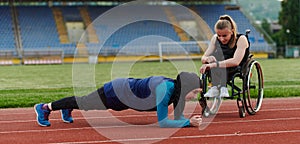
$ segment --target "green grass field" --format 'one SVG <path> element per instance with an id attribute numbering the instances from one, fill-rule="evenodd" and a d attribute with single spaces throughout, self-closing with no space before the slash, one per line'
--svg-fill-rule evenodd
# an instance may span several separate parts
<path id="1" fill-rule="evenodd" d="M 111 80 L 112 76 L 122 77 L 127 75 L 131 77 L 140 78 L 155 75 L 161 75 L 173 78 L 175 78 L 178 72 L 178 67 L 182 67 L 179 70 L 193 71 L 198 72 L 198 68 L 201 66 L 200 61 L 194 61 L 196 69 L 183 69 L 191 62 L 185 61 L 176 61 L 176 64 L 169 62 L 165 62 L 161 63 L 157 62 L 139 62 L 134 64 L 128 68 L 129 63 L 117 63 L 119 64 L 107 63 L 94 65 L 76 64 L 76 69 L 73 64 L 57 65 L 17 66 L 2 66 L 0 70 L 0 108 L 27 107 L 32 107 L 34 104 L 42 102 L 50 102 L 67 96 L 71 96 L 75 93 L 78 94 L 78 87 L 84 90 L 80 94 L 85 94 L 94 89 L 101 86 L 106 82 Z M 263 70 L 265 86 L 264 91 L 264 95 L 266 98 L 275 97 L 281 97 L 300 96 L 300 63 L 299 59 L 271 59 L 273 60 L 260 59 L 259 62 L 261 63 Z M 77 68 L 84 69 L 79 76 Z M 76 93 L 73 88 L 73 77 L 75 81 Z M 92 76 L 85 79 L 85 75 L 92 75 Z M 122 64 L 126 69 L 119 68 Z M 87 71 L 95 72 L 93 73 L 84 73 Z M 114 70 L 118 72 L 111 72 Z M 73 71 L 77 71 L 74 74 Z"/>

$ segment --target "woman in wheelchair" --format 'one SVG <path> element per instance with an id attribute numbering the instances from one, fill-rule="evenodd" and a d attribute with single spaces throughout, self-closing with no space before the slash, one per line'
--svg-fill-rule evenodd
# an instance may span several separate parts
<path id="1" fill-rule="evenodd" d="M 249 45 L 248 40 L 246 36 L 242 34 L 237 34 L 237 27 L 235 21 L 228 15 L 222 15 L 216 23 L 214 29 L 216 33 L 211 40 L 208 48 L 205 52 L 202 58 L 202 65 L 200 69 L 200 73 L 203 74 L 210 69 L 212 76 L 212 87 L 204 95 L 204 97 L 229 97 L 228 90 L 226 86 L 228 74 L 238 66 L 246 62 L 249 54 Z"/>

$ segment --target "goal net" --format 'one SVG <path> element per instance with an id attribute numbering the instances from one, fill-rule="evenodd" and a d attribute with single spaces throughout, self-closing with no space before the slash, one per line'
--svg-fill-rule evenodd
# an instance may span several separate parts
<path id="1" fill-rule="evenodd" d="M 194 57 L 192 56 L 199 56 L 204 53 L 204 51 L 208 48 L 209 42 L 210 41 L 188 41 L 186 42 L 159 42 L 158 44 L 159 52 L 160 62 L 162 62 L 164 58 L 172 56 L 176 56 L 181 59 L 190 59 Z"/>

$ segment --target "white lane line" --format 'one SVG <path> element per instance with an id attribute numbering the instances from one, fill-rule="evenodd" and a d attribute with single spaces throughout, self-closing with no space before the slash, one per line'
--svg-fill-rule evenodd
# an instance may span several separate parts
<path id="1" fill-rule="evenodd" d="M 70 128 L 54 129 L 48 129 L 40 130 L 42 129 L 36 130 L 25 130 L 21 131 L 23 130 L 13 131 L 6 131 L 0 132 L 0 134 L 4 134 L 21 133 L 40 133 L 41 131 L 44 132 L 49 132 L 66 131 L 83 130 L 98 129 L 102 129 L 119 128 L 136 127 L 140 127 L 143 125 L 120 125 L 118 126 L 104 126 L 90 127 L 86 127 Z M 154 124 L 149 124 L 146 126 L 150 126 Z"/>
<path id="2" fill-rule="evenodd" d="M 290 108 L 286 107 L 288 108 L 268 108 L 264 107 L 259 111 L 285 111 L 296 110 L 300 110 L 300 108 L 298 107 Z M 26 115 L 31 114 L 31 115 L 35 114 L 34 111 L 35 110 L 23 112 L 19 112 L 15 110 L 15 112 L 4 113 L 0 114 L 1 117 L 14 115 Z M 231 106 L 229 105 L 225 105 L 223 106 L 221 105 L 221 111 L 220 109 L 219 113 L 228 113 L 237 112 L 235 111 L 234 111 L 222 110 L 222 106 L 223 108 L 225 106 L 226 108 L 231 107 L 232 107 L 233 110 L 236 108 L 236 105 Z M 105 113 L 107 113 L 107 111 L 96 110 L 92 110 L 87 112 L 97 112 L 98 114 L 102 112 Z M 79 113 L 80 112 L 82 110 L 78 110 Z M 84 111 L 81 112 L 85 113 Z M 0 111 L 1 113 L 1 108 Z M 144 112 L 147 113 L 149 112 Z"/>
<path id="3" fill-rule="evenodd" d="M 92 117 L 88 116 L 86 117 L 82 117 L 78 118 L 74 117 L 76 120 L 80 120 L 85 119 L 83 120 L 96 119 L 102 119 L 119 118 L 125 118 L 144 117 L 144 115 L 128 115 L 124 116 L 114 116 Z M 1 121 L 0 119 L 0 124 L 17 123 L 21 123 L 36 122 L 35 118 L 30 120 L 7 120 Z M 300 108 L 289 108 L 285 109 L 268 109 L 265 110 L 263 109 L 259 111 L 268 112 L 277 111 L 275 112 L 282 111 L 295 111 L 300 110 Z M 219 114 L 225 114 L 234 113 L 238 113 L 235 111 L 220 111 Z M 51 119 L 51 121 L 61 121 L 60 117 L 55 119 Z M 156 117 L 156 114 L 147 114 L 147 116 L 152 117 Z M 194 114 L 196 113 L 184 113 L 188 115 Z M 171 115 L 172 117 L 172 114 Z"/>
<path id="4" fill-rule="evenodd" d="M 298 102 L 296 101 L 300 100 L 300 97 L 292 97 L 288 98 L 268 98 L 264 99 L 263 103 L 263 107 L 265 107 L 261 110 L 266 109 L 268 110 L 264 104 L 264 103 L 268 105 L 273 104 L 279 103 L 280 105 L 278 106 L 285 106 L 286 108 L 287 104 L 285 103 L 293 103 L 291 104 L 295 105 L 299 104 L 294 102 Z M 6 109 L 0 109 L 0 116 L 3 116 L 15 114 L 22 115 L 32 114 L 33 110 L 30 110 L 34 108 L 10 108 Z M 233 107 L 233 109 L 236 108 L 236 102 L 233 100 L 226 100 L 222 102 L 224 105 L 220 107 L 226 106 L 227 107 Z M 189 104 L 194 105 L 195 105 L 195 102 L 192 102 Z M 295 108 L 287 108 L 290 109 L 300 109 L 297 107 Z M 101 111 L 98 111 L 98 113 L 101 113 Z M 278 109 L 281 110 L 283 109 Z M 21 112 L 22 111 L 24 112 Z"/>
<path id="5" fill-rule="evenodd" d="M 128 125 L 110 126 L 105 126 L 89 127 L 71 128 L 53 129 L 46 129 L 40 130 L 42 129 L 36 130 L 26 130 L 10 131 L 6 131 L 0 132 L 0 134 L 5 134 L 22 133 L 34 133 L 38 132 L 38 133 L 42 131 L 45 132 L 49 132 L 66 131 L 70 131 L 88 129 L 102 129 L 119 128 L 124 128 L 137 127 L 141 127 L 146 126 L 144 127 L 152 126 L 156 126 L 157 124 L 138 125 L 136 125 L 128 124 Z M 295 117 L 293 118 L 282 118 L 268 119 L 252 120 L 248 120 L 224 121 L 213 122 L 205 123 L 205 122 L 202 124 L 221 124 L 238 123 L 243 123 L 256 122 L 273 121 L 283 121 L 296 120 L 300 120 L 300 117 Z"/>
<path id="6" fill-rule="evenodd" d="M 104 119 L 119 118 L 129 118 L 142 117 L 146 117 L 143 115 L 128 115 L 126 116 L 110 116 L 90 117 L 91 116 L 83 117 L 72 117 L 76 120 L 84 120 L 99 119 Z M 36 120 L 10 120 L 6 121 L 0 121 L 0 124 L 9 123 L 23 123 L 32 122 L 36 122 Z M 51 119 L 50 117 L 50 121 L 60 121 L 62 120 L 61 118 Z M 149 115 L 148 113 L 147 117 L 156 117 L 156 114 L 153 114 Z"/>
<path id="7" fill-rule="evenodd" d="M 295 133 L 300 133 L 300 130 L 291 130 L 287 131 L 270 131 L 262 132 L 244 133 L 225 134 L 220 134 L 204 135 L 186 136 L 168 137 L 163 137 L 165 138 L 159 137 L 155 138 L 144 138 L 126 139 L 119 139 L 111 140 L 93 141 L 89 141 L 73 142 L 55 143 L 51 143 L 54 144 L 81 144 L 102 143 L 106 143 L 121 142 L 119 143 L 126 142 L 134 142 L 153 141 L 169 139 L 194 139 L 203 138 L 222 137 L 227 137 L 240 136 L 244 136 L 263 135 L 269 135 L 276 134 Z"/>
<path id="8" fill-rule="evenodd" d="M 212 122 L 210 123 L 218 124 L 233 123 L 244 123 L 253 122 L 257 122 L 272 121 L 279 121 L 294 120 L 300 120 L 300 117 L 292 117 L 290 118 L 283 118 L 267 119 L 251 120 L 242 120 L 244 119 L 240 120 L 232 121 L 233 120 L 229 121 L 224 121 Z"/>

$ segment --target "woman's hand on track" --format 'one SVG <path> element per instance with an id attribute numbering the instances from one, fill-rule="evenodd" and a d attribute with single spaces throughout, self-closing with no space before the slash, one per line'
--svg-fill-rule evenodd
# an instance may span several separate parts
<path id="1" fill-rule="evenodd" d="M 199 127 L 201 125 L 202 121 L 202 119 L 200 115 L 195 115 L 191 117 L 190 120 L 190 125 L 195 127 Z"/>

